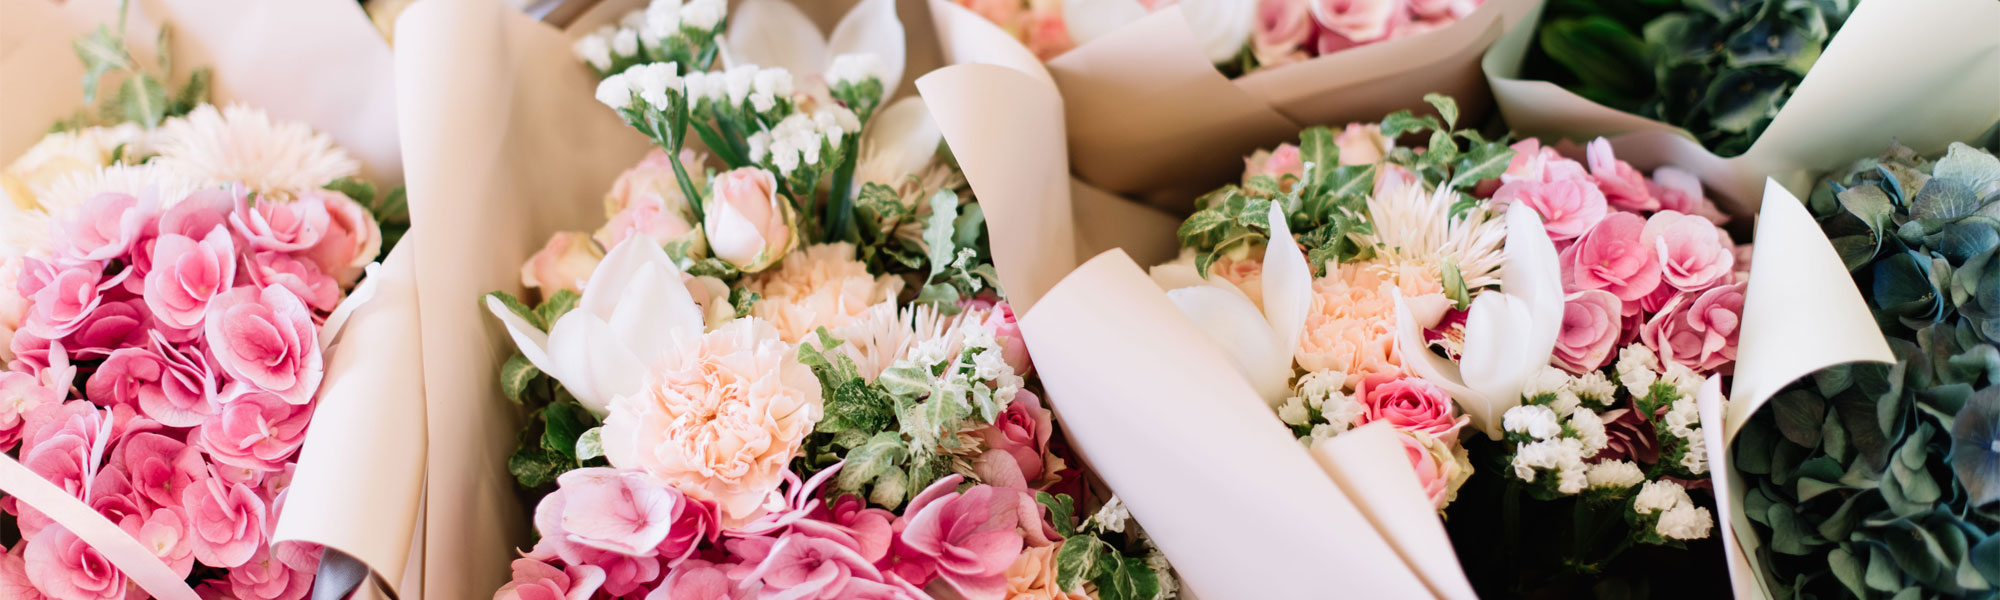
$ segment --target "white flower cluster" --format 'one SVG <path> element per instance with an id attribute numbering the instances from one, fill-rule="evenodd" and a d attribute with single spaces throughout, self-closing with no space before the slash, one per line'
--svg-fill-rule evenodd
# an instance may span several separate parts
<path id="1" fill-rule="evenodd" d="M 617 111 L 629 108 L 634 93 L 656 110 L 666 110 L 672 95 L 683 93 L 683 79 L 679 76 L 677 63 L 642 63 L 630 67 L 623 72 L 611 75 L 600 81 L 595 93 L 597 100 Z"/>
<path id="2" fill-rule="evenodd" d="M 1707 472 L 1705 439 L 1702 433 L 1698 410 L 1695 401 L 1691 395 L 1684 395 L 1672 404 L 1664 418 L 1669 433 L 1683 440 L 1688 446 L 1679 463 L 1692 474 L 1699 475 Z"/>
<path id="3" fill-rule="evenodd" d="M 1646 481 L 1643 471 L 1634 463 L 1623 460 L 1608 460 L 1589 465 L 1587 475 L 1589 487 L 1597 489 L 1627 490 Z"/>
<path id="4" fill-rule="evenodd" d="M 1294 384 L 1294 394 L 1277 407 L 1279 418 L 1288 425 L 1299 426 L 1311 425 L 1310 434 L 1299 439 L 1307 446 L 1351 429 L 1365 411 L 1365 406 L 1343 392 L 1346 376 L 1342 371 L 1325 370 L 1310 373 L 1299 378 Z M 1320 410 L 1321 420 L 1313 423 L 1310 415 L 1313 410 Z"/>
<path id="5" fill-rule="evenodd" d="M 1533 483 L 1541 470 L 1555 473 L 1558 492 L 1565 494 L 1577 494 L 1588 487 L 1588 467 L 1583 461 L 1587 455 L 1581 440 L 1570 437 L 1559 437 L 1522 444 L 1517 448 L 1512 464 L 1516 476 L 1524 482 Z"/>
<path id="6" fill-rule="evenodd" d="M 692 73 L 687 76 L 687 92 L 691 100 L 699 102 L 704 100 L 715 104 L 747 109 L 753 112 L 766 113 L 776 108 L 778 99 L 789 98 L 794 92 L 794 77 L 784 68 L 760 68 L 754 65 L 738 65 L 724 71 L 716 72 Z"/>
<path id="7" fill-rule="evenodd" d="M 1633 344 L 1622 349 L 1614 367 L 1619 381 L 1632 396 L 1642 398 L 1649 395 L 1651 387 L 1658 379 L 1661 368 L 1656 355 L 1648 348 L 1640 344 Z"/>
<path id="8" fill-rule="evenodd" d="M 1114 494 L 1099 509 L 1090 519 L 1103 526 L 1105 530 L 1115 532 L 1125 532 L 1126 524 L 1130 517 L 1130 513 L 1120 497 Z"/>
<path id="9" fill-rule="evenodd" d="M 1600 466 L 1584 462 L 1609 446 L 1609 436 L 1601 416 L 1591 408 L 1582 406 L 1585 397 L 1594 405 L 1608 404 L 1607 381 L 1600 376 L 1571 378 L 1566 372 L 1551 367 L 1540 373 L 1523 394 L 1532 399 L 1552 394 L 1556 398 L 1547 404 L 1524 404 L 1509 409 L 1502 416 L 1503 430 L 1530 438 L 1517 447 L 1511 464 L 1518 479 L 1533 484 L 1544 471 L 1554 473 L 1557 491 L 1564 494 L 1575 494 L 1608 481 L 1623 481 L 1627 478 L 1620 467 L 1601 467 L 1621 470 L 1592 475 Z M 1625 463 L 1640 480 L 1636 468 Z"/>
<path id="10" fill-rule="evenodd" d="M 830 87 L 845 84 L 857 84 L 872 78 L 878 80 L 882 78 L 882 67 L 880 58 L 872 53 L 849 53 L 834 57 L 823 76 Z"/>
<path id="11" fill-rule="evenodd" d="M 1693 540 L 1707 537 L 1713 526 L 1713 518 L 1708 508 L 1696 506 L 1680 484 L 1670 481 L 1648 481 L 1640 490 L 1634 501 L 1633 510 L 1641 516 L 1658 515 L 1655 532 L 1663 538 L 1677 540 Z"/>
<path id="12" fill-rule="evenodd" d="M 752 161 L 764 163 L 766 159 L 784 175 L 789 176 L 803 164 L 808 165 L 819 165 L 822 148 L 838 148 L 847 134 L 857 131 L 861 127 L 857 117 L 844 107 L 824 106 L 813 114 L 795 113 L 785 118 L 768 131 L 758 132 L 749 137 L 749 153 Z"/>
<path id="13" fill-rule="evenodd" d="M 671 38 L 682 35 L 685 30 L 695 30 L 714 34 L 726 15 L 727 5 L 725 0 L 655 0 L 646 7 L 625 13 L 617 25 L 606 25 L 576 40 L 571 47 L 575 55 L 599 71 L 609 70 L 617 61 L 639 56 L 644 43 L 660 48 Z"/>

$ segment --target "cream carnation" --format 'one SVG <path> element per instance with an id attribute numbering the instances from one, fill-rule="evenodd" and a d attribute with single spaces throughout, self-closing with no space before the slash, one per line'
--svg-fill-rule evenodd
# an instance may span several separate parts
<path id="1" fill-rule="evenodd" d="M 159 129 L 157 144 L 160 164 L 202 184 L 240 184 L 261 197 L 288 200 L 300 192 L 321 187 L 340 178 L 357 175 L 360 165 L 327 136 L 300 122 L 273 121 L 264 111 L 238 104 L 219 110 L 212 105 L 202 105 L 182 118 L 170 119 Z"/>
<path id="2" fill-rule="evenodd" d="M 772 324 L 786 342 L 796 343 L 809 337 L 819 327 L 835 329 L 852 323 L 873 305 L 896 298 L 903 281 L 890 276 L 876 277 L 868 273 L 866 265 L 854 259 L 855 246 L 843 242 L 810 246 L 790 255 L 776 267 L 750 280 L 747 289 L 762 296 L 752 308 L 751 314 Z"/>
<path id="3" fill-rule="evenodd" d="M 604 453 L 615 467 L 644 470 L 691 497 L 715 503 L 724 528 L 737 528 L 785 504 L 779 489 L 790 462 L 821 416 L 823 406 L 818 380 L 769 324 L 752 318 L 734 320 L 707 334 L 676 329 L 666 343 L 674 347 L 660 364 L 651 365 L 643 392 L 614 398 L 602 432 Z"/>

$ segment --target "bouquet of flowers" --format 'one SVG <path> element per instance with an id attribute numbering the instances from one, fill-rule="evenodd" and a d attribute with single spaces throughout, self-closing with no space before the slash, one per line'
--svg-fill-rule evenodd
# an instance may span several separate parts
<path id="1" fill-rule="evenodd" d="M 1481 589 L 1540 588 L 1548 571 L 1604 575 L 1633 544 L 1676 546 L 1710 537 L 1715 518 L 1703 498 L 1708 456 L 1694 399 L 1705 378 L 1731 373 L 1749 261 L 1720 224 L 1727 221 L 1692 174 L 1666 166 L 1648 176 L 1617 158 L 1605 140 L 1591 142 L 1581 163 L 1531 139 L 1509 145 L 1455 127 L 1456 105 L 1447 98 L 1431 96 L 1441 118 L 1398 113 L 1376 124 L 1307 129 L 1298 142 L 1249 157 L 1243 182 L 1206 194 L 1178 232 L 1186 249 L 1181 259 L 1152 270 L 1169 297 L 1225 349 L 1302 443 L 1311 446 L 1363 425 L 1383 421 L 1398 432 L 1423 489 L 1457 535 L 1501 536 L 1504 557 L 1489 557 L 1461 544 L 1461 559 Z M 1488 528 L 1501 518 L 1553 528 L 1557 543 L 1539 543 Z M 1501 558 L 1525 566 L 1503 581 L 1490 580 L 1486 563 Z M 1393 143 L 1408 136 L 1428 140 L 1422 152 Z"/>
<path id="2" fill-rule="evenodd" d="M 383 193 L 357 177 L 362 163 L 304 123 L 276 120 L 252 106 L 208 104 L 208 69 L 175 82 L 166 44 L 155 49 L 157 60 L 139 61 L 127 47 L 122 5 L 116 30 L 105 24 L 74 42 L 85 67 L 84 102 L 98 100 L 99 82 L 118 81 L 116 94 L 64 121 L 0 172 L 0 360 L 0 445 L 7 495 L 0 498 L 0 586 L 9 598 L 100 598 L 205 596 L 296 599 L 311 590 L 321 547 L 277 533 L 293 481 L 300 476 L 299 454 L 320 403 L 337 334 L 358 303 L 344 301 L 370 265 L 407 227 L 400 190 Z"/>
<path id="3" fill-rule="evenodd" d="M 575 50 L 602 77 L 594 95 L 657 146 L 612 184 L 604 202 L 605 224 L 593 232 L 558 233 L 521 267 L 521 284 L 536 291 L 530 302 L 496 291 L 485 302 L 519 349 L 500 370 L 501 390 L 531 414 L 507 467 L 533 508 L 539 541 L 513 564 L 513 577 L 494 597 L 566 596 L 929 598 L 932 592 L 967 598 L 1052 597 L 1151 599 L 1173 595 L 1174 579 L 1114 497 L 1094 497 L 1064 453 L 1010 307 L 997 287 L 980 206 L 954 165 L 938 151 L 940 138 L 921 100 L 883 101 L 900 79 L 900 57 L 836 52 L 821 74 L 739 63 L 714 72 L 726 18 L 720 1 L 654 0 L 605 38 L 585 37 Z M 865 2 L 856 12 L 891 6 Z"/>
<path id="4" fill-rule="evenodd" d="M 1402 3 L 1289 0 L 1266 0 L 1237 2 L 1148 0 L 1091 3 L 1011 0 L 953 0 L 1020 38 L 1036 56 L 1046 61 L 1074 48 L 1078 42 L 1071 34 L 1068 16 L 1074 14 L 1082 31 L 1099 35 L 1138 15 L 1179 5 L 1206 54 L 1225 73 L 1241 75 L 1265 68 L 1274 68 L 1354 47 L 1373 44 L 1444 28 L 1472 13 L 1484 0 L 1451 0 Z"/>
<path id="5" fill-rule="evenodd" d="M 2000 18 L 2000 6 L 1981 0 L 1921 0 L 1914 2 L 1807 1 L 1677 2 L 1671 0 L 1613 3 L 1556 0 L 1496 42 L 1481 63 L 1507 126 L 1526 136 L 1580 140 L 1604 136 L 1636 155 L 1659 156 L 1700 174 L 1718 193 L 1735 198 L 1761 198 L 1767 176 L 1800 195 L 1811 188 L 1814 177 L 1879 151 L 1880 140 L 1894 137 L 1922 152 L 1941 152 L 1948 143 L 1981 135 L 2000 116 L 1991 105 L 1991 90 L 2000 84 L 2000 44 L 1979 25 Z M 1898 89 L 1895 98 L 1853 93 L 1858 89 Z M 1887 63 L 1904 67 L 1886 72 L 1879 67 Z M 1828 129 L 1829 121 L 1855 125 Z"/>
<path id="6" fill-rule="evenodd" d="M 1744 426 L 1730 456 L 1745 480 L 1742 504 L 1749 528 L 1765 543 L 1753 557 L 1763 569 L 1761 585 L 1781 596 L 1812 595 L 1873 598 L 1914 591 L 1924 595 L 1974 597 L 1991 593 L 2000 577 L 2000 483 L 2000 388 L 1995 387 L 1996 302 L 2000 302 L 1994 265 L 2000 162 L 1989 152 L 1955 143 L 1944 156 L 1931 161 L 1900 145 L 1826 178 L 1806 203 L 1863 290 L 1895 357 L 1895 363 L 1842 365 L 1820 371 L 1780 392 Z"/>
<path id="7" fill-rule="evenodd" d="M 1231 177 L 1241 156 L 1290 137 L 1310 124 L 1358 121 L 1401 110 L 1428 110 L 1421 96 L 1433 91 L 1464 99 L 1473 120 L 1485 112 L 1486 87 L 1474 72 L 1476 63 L 1503 30 L 1539 5 L 1527 0 L 1406 2 L 1282 0 L 1051 2 L 933 0 L 931 12 L 947 62 L 1003 64 L 1056 83 L 1062 93 L 1073 168 L 1080 180 L 1108 191 L 1184 211 L 1179 202 Z"/>

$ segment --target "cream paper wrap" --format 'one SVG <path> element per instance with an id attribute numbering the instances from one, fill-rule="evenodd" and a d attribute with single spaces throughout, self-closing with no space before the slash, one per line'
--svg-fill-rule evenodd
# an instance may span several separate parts
<path id="1" fill-rule="evenodd" d="M 1430 110 L 1421 97 L 1431 91 L 1455 96 L 1469 121 L 1486 114 L 1487 90 L 1478 68 L 1479 59 L 1509 25 L 1528 15 L 1542 0 L 1488 0 L 1473 13 L 1444 29 L 1345 50 L 1282 67 L 1259 70 L 1235 79 L 1226 78 L 1209 62 L 1178 7 L 1149 14 L 1048 61 L 1047 72 L 1062 92 L 1073 170 L 1080 179 L 1100 188 L 1175 209 L 1210 184 L 1240 173 L 1242 157 L 1257 149 L 1292 140 L 1304 126 L 1370 120 L 1401 109 Z M 1032 55 L 1022 44 L 993 24 L 949 0 L 930 0 L 938 38 L 949 64 L 990 63 L 994 54 Z"/>
<path id="2" fill-rule="evenodd" d="M 358 304 L 327 358 L 327 369 L 284 511 L 275 525 L 273 540 L 316 543 L 358 559 L 391 587 L 404 578 L 423 478 L 424 422 L 414 294 L 409 249 L 399 249 L 380 266 L 343 306 Z M 299 0 L 283 3 L 246 3 L 215 0 L 135 0 L 128 18 L 126 37 L 138 61 L 154 61 L 157 27 L 170 24 L 175 85 L 200 66 L 213 68 L 211 100 L 221 106 L 239 102 L 262 110 L 279 120 L 304 122 L 326 134 L 362 163 L 362 176 L 385 190 L 401 183 L 403 171 L 397 137 L 390 51 L 356 3 L 337 0 Z M 0 149 L 0 163 L 10 162 L 46 134 L 50 124 L 82 107 L 82 65 L 72 47 L 73 40 L 102 24 L 116 26 L 116 1 L 74 0 L 60 4 L 39 0 L 0 0 Z M 101 94 L 115 93 L 117 81 L 108 79 Z"/>
<path id="3" fill-rule="evenodd" d="M 1076 208 L 1108 195 L 1073 181 L 1062 194 L 1075 147 L 1062 148 L 1060 129 L 1019 127 L 1064 111 L 1048 77 L 1030 55 L 981 38 L 941 37 L 947 52 L 977 59 L 933 74 L 918 82 L 987 213 L 999 275 L 1022 312 L 1021 324 L 1058 416 L 1083 459 L 1120 493 L 1196 593 L 1213 597 L 1305 597 L 1354 589 L 1358 580 L 1417 595 L 1471 597 L 1450 545 L 1434 516 L 1382 497 L 1422 497 L 1406 467 L 1399 446 L 1327 439 L 1310 451 L 1324 471 L 1299 468 L 1297 444 L 1230 366 L 1137 267 L 1165 261 L 1176 253 L 1175 219 L 1100 218 Z M 1729 466 L 1727 442 L 1755 410 L 1786 385 L 1823 367 L 1893 358 L 1839 257 L 1799 200 L 1773 179 L 1758 193 L 1717 198 L 1728 213 L 1757 220 L 1732 400 L 1713 389 L 1701 401 L 1711 463 L 1720 497 L 1727 558 L 1739 598 L 1762 595 L 1752 560 L 1758 542 L 1739 510 L 1741 481 Z M 1614 140 L 1618 157 L 1647 172 L 1685 158 L 1645 139 Z M 1699 170 L 1705 184 L 1725 191 L 1730 180 L 1719 170 Z M 1288 508 L 1294 496 L 1314 498 L 1311 510 Z M 1887 138 L 1845 160 L 1876 154 Z M 1348 560 L 1354 554 L 1400 561 Z M 1559 145 L 1573 157 L 1582 154 L 1575 144 Z M 1315 534 L 1331 523 L 1342 535 Z M 1300 555 L 1313 557 L 1309 565 L 1291 565 Z"/>
<path id="4" fill-rule="evenodd" d="M 1725 158 L 1709 152 L 1684 131 L 1673 126 L 1594 103 L 1549 82 L 1520 79 L 1522 63 L 1535 38 L 1540 9 L 1512 28 L 1486 55 L 1481 63 L 1499 110 L 1513 130 L 1525 136 L 1584 140 L 1609 135 L 1623 158 L 1631 147 L 1700 175 L 1711 188 L 1730 198 L 1750 200 L 1763 197 L 1766 177 L 1775 178 L 1794 195 L 1808 194 L 1815 176 L 1880 153 L 1892 138 L 1925 154 L 1941 153 L 1950 142 L 1973 139 L 2000 119 L 2000 3 L 1983 0 L 1900 0 L 1860 2 L 1770 125 L 1743 155 Z"/>

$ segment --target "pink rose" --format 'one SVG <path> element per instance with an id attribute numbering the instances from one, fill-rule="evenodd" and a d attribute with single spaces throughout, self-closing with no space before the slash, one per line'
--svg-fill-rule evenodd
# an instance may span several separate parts
<path id="1" fill-rule="evenodd" d="M 963 476 L 952 475 L 935 482 L 911 501 L 903 523 L 900 550 L 908 553 L 902 559 L 933 566 L 944 583 L 969 600 L 1004 597 L 1007 582 L 1005 572 L 1023 551 L 1024 543 L 1016 529 L 1018 520 L 1015 496 L 987 485 L 977 485 L 961 493 L 954 491 Z"/>
<path id="2" fill-rule="evenodd" d="M 301 257 L 315 264 L 320 272 L 332 277 L 343 286 L 351 286 L 359 279 L 365 268 L 381 251 L 382 239 L 379 226 L 367 209 L 345 195 L 331 190 L 316 189 L 302 192 L 294 204 L 316 203 L 321 205 L 328 216 L 327 227 L 317 242 L 300 253 Z"/>
<path id="3" fill-rule="evenodd" d="M 1038 397 L 1024 388 L 996 419 L 992 425 L 978 430 L 978 434 L 986 444 L 988 456 L 998 459 L 1002 456 L 1018 469 L 1020 478 L 1027 481 L 1036 481 L 1044 475 L 1044 458 L 1047 454 L 1047 445 L 1052 429 L 1050 412 L 1043 407 Z M 990 460 L 982 456 L 981 462 Z"/>
<path id="4" fill-rule="evenodd" d="M 195 557 L 205 565 L 228 568 L 244 565 L 265 542 L 267 505 L 250 487 L 240 483 L 229 484 L 219 477 L 207 477 L 182 491 L 181 506 L 194 533 L 191 537 Z"/>
<path id="5" fill-rule="evenodd" d="M 200 444 L 217 463 L 244 469 L 275 472 L 293 455 L 302 443 L 313 412 L 312 404 L 292 404 L 275 394 L 255 389 L 243 389 L 233 392 L 233 398 L 226 401 L 220 412 L 209 417 L 201 425 L 199 431 Z"/>
<path id="6" fill-rule="evenodd" d="M 585 550 L 592 549 L 638 558 L 656 557 L 671 538 L 676 542 L 672 550 L 683 555 L 702 534 L 700 518 L 691 523 L 696 531 L 675 531 L 675 526 L 689 522 L 681 517 L 687 512 L 706 512 L 703 507 L 647 473 L 598 467 L 572 470 L 558 477 L 559 489 L 543 499 L 536 508 L 534 520 L 541 537 L 531 556 L 540 557 L 555 556 L 570 564 L 589 564 Z"/>
<path id="7" fill-rule="evenodd" d="M 282 287 L 272 286 L 261 289 L 242 285 L 212 300 L 205 324 L 205 338 L 220 369 L 231 377 L 277 395 L 290 404 L 306 404 L 318 387 L 323 375 L 323 366 L 316 326 L 309 310 L 298 298 Z"/>
<path id="8" fill-rule="evenodd" d="M 141 346 L 148 342 L 148 324 L 151 319 L 144 301 L 136 299 L 102 303 L 78 325 L 78 329 L 69 336 L 67 347 L 74 348 L 73 354 L 82 357 L 99 357 L 108 355 L 118 348 Z"/>
<path id="9" fill-rule="evenodd" d="M 291 253 L 304 251 L 318 244 L 333 225 L 333 218 L 324 202 L 310 201 L 278 202 L 252 199 L 245 195 L 238 195 L 236 208 L 229 218 L 232 229 L 245 238 L 249 247 L 258 250 L 272 250 Z"/>
<path id="10" fill-rule="evenodd" d="M 1601 368 L 1611 359 L 1612 351 L 1619 341 L 1623 330 L 1622 310 L 1624 305 L 1616 296 L 1603 290 L 1584 290 L 1566 295 L 1562 326 L 1556 342 L 1553 358 L 1556 365 L 1577 375 Z"/>
<path id="11" fill-rule="evenodd" d="M 1747 283 L 1737 283 L 1711 288 L 1698 294 L 1686 293 L 1679 295 L 1643 326 L 1641 340 L 1664 361 L 1670 360 L 1704 374 L 1716 372 L 1728 373 L 1736 355 L 1737 338 Z"/>
<path id="12" fill-rule="evenodd" d="M 780 538 L 742 579 L 761 582 L 764 592 L 763 597 L 822 598 L 842 597 L 841 590 L 858 580 L 880 580 L 884 574 L 853 549 L 836 541 L 791 532 Z"/>
<path id="13" fill-rule="evenodd" d="M 545 562 L 528 558 L 518 558 L 511 563 L 512 579 L 495 593 L 494 600 L 578 600 L 592 598 L 605 579 L 604 570 L 588 565 L 572 565 L 560 569 Z"/>
<path id="14" fill-rule="evenodd" d="M 1710 220 L 1719 226 L 1728 223 L 1729 217 L 1718 209 L 1713 202 L 1705 197 L 1701 181 L 1692 173 L 1672 167 L 1662 167 L 1654 171 L 1653 178 L 1648 187 L 1650 194 L 1658 201 L 1658 210 L 1669 210 L 1701 216 Z"/>
<path id="15" fill-rule="evenodd" d="M 183 491 L 205 477 L 205 464 L 197 449 L 173 438 L 155 433 L 141 433 L 130 437 L 116 448 L 123 469 L 130 475 L 130 482 L 135 491 L 153 507 L 176 508 L 180 506 Z"/>
<path id="16" fill-rule="evenodd" d="M 199 241 L 176 234 L 163 235 L 154 243 L 153 268 L 145 276 L 145 302 L 156 317 L 171 327 L 186 330 L 199 326 L 211 299 L 230 289 L 236 279 L 236 248 L 227 229 L 218 227 L 207 232 Z"/>
<path id="17" fill-rule="evenodd" d="M 1410 9 L 1419 19 L 1462 19 L 1476 10 L 1480 4 L 1482 0 L 1411 0 Z"/>
<path id="18" fill-rule="evenodd" d="M 1015 31 L 1024 16 L 1028 3 L 1021 0 L 955 0 L 955 2 L 977 14 L 988 21 L 995 24 L 1008 31 Z"/>
<path id="19" fill-rule="evenodd" d="M 1251 40 L 1251 50 L 1258 63 L 1267 67 L 1295 62 L 1304 58 L 1302 50 L 1311 40 L 1317 29 L 1313 20 L 1308 0 L 1260 0 Z"/>
<path id="20" fill-rule="evenodd" d="M 1641 238 L 1647 222 L 1634 213 L 1614 212 L 1605 218 L 1560 254 L 1566 290 L 1602 289 L 1615 295 L 1624 302 L 1634 302 L 1653 292 L 1660 282 L 1661 276 L 1656 250 Z"/>
<path id="21" fill-rule="evenodd" d="M 1420 484 L 1435 508 L 1441 509 L 1448 504 L 1456 494 L 1456 488 L 1469 476 L 1450 447 L 1440 440 L 1422 433 L 1404 431 L 1399 437 Z"/>
<path id="22" fill-rule="evenodd" d="M 736 581 L 729 578 L 724 568 L 708 561 L 696 559 L 685 562 L 668 574 L 660 586 L 646 596 L 646 600 L 746 600 L 755 595 L 752 588 L 738 586 Z M 531 600 L 526 596 L 521 596 L 522 600 Z"/>
<path id="23" fill-rule="evenodd" d="M 762 271 L 790 253 L 800 242 L 793 223 L 796 219 L 790 203 L 777 195 L 776 177 L 769 171 L 754 167 L 742 167 L 720 174 L 713 180 L 704 218 L 703 229 L 713 255 L 747 273 Z"/>
<path id="24" fill-rule="evenodd" d="M 653 148 L 634 166 L 621 173 L 604 199 L 604 210 L 607 217 L 639 205 L 654 205 L 679 213 L 689 212 L 689 205 L 679 185 L 672 161 L 663 149 Z M 696 186 L 702 186 L 704 156 L 683 148 L 678 157 L 685 171 Z"/>
<path id="25" fill-rule="evenodd" d="M 589 236 L 576 232 L 558 232 L 521 267 L 521 278 L 524 286 L 540 288 L 545 296 L 564 290 L 579 291 L 603 257 L 603 252 Z"/>
<path id="26" fill-rule="evenodd" d="M 117 286 L 123 280 L 123 275 L 113 277 L 108 281 L 100 278 L 101 265 L 94 263 L 84 263 L 60 269 L 47 282 L 32 293 L 30 311 L 21 331 L 49 340 L 63 339 L 78 329 L 104 300 L 103 293 Z"/>
<path id="27" fill-rule="evenodd" d="M 291 292 L 316 311 L 330 312 L 337 306 L 342 294 L 339 282 L 320 271 L 320 267 L 315 262 L 299 260 L 289 254 L 273 251 L 259 251 L 246 257 L 244 268 L 251 284 L 259 287 L 278 286 Z"/>
<path id="28" fill-rule="evenodd" d="M 45 595 L 65 600 L 123 599 L 127 592 L 127 582 L 124 575 L 96 550 L 66 529 L 58 526 L 45 528 L 24 543 L 27 547 L 24 557 L 24 565 L 29 581 Z"/>
<path id="29" fill-rule="evenodd" d="M 63 256 L 77 261 L 94 262 L 108 261 L 126 254 L 139 241 L 147 227 L 152 224 L 156 216 L 150 202 L 142 203 L 140 199 L 127 194 L 108 192 L 91 197 L 77 208 L 78 213 L 64 223 L 63 234 L 60 240 Z"/>
<path id="30" fill-rule="evenodd" d="M 1493 194 L 1493 200 L 1507 209 L 1518 203 L 1535 211 L 1542 219 L 1550 239 L 1558 243 L 1579 237 L 1605 218 L 1608 211 L 1605 196 L 1592 181 L 1585 179 L 1564 179 L 1547 182 L 1520 180 L 1505 183 Z"/>
<path id="31" fill-rule="evenodd" d="M 1310 0 L 1310 11 L 1316 22 L 1330 32 L 1338 35 L 1356 44 L 1364 44 L 1385 38 L 1396 19 L 1409 19 L 1407 0 Z"/>
<path id="32" fill-rule="evenodd" d="M 1271 177 L 1282 184 L 1287 176 L 1296 179 L 1302 177 L 1304 169 L 1299 147 L 1287 142 L 1268 152 L 1259 150 L 1246 159 L 1246 167 L 1245 180 L 1262 175 Z"/>
<path id="33" fill-rule="evenodd" d="M 47 387 L 33 374 L 15 371 L 0 371 L 0 452 L 12 448 L 22 435 L 27 415 L 40 407 L 60 404 L 63 400 L 63 393 Z"/>
<path id="34" fill-rule="evenodd" d="M 1660 202 L 1651 195 L 1645 177 L 1627 163 L 1616 159 L 1608 140 L 1600 137 L 1589 143 L 1585 152 L 1592 177 L 1611 206 L 1626 211 L 1651 211 L 1660 209 Z"/>
<path id="35" fill-rule="evenodd" d="M 1661 211 L 1647 220 L 1641 235 L 1642 244 L 1656 250 L 1664 282 L 1676 289 L 1684 291 L 1698 291 L 1716 284 L 1732 272 L 1735 257 L 1726 233 L 1704 218 L 1672 211 Z"/>
<path id="36" fill-rule="evenodd" d="M 1381 161 L 1386 154 L 1394 148 L 1394 142 L 1382 135 L 1379 124 L 1370 124 L 1350 123 L 1334 140 L 1339 150 L 1339 164 L 1349 166 L 1374 164 Z"/>
<path id="37" fill-rule="evenodd" d="M 311 566 L 294 567 L 278 559 L 274 551 L 267 546 L 259 549 L 254 558 L 242 565 L 229 570 L 230 589 L 236 600 L 298 600 L 304 597 L 311 588 L 317 564 L 316 559 Z"/>
<path id="38" fill-rule="evenodd" d="M 1450 396 L 1441 389 L 1419 378 L 1388 375 L 1367 375 L 1357 388 L 1356 395 L 1362 400 L 1365 410 L 1359 420 L 1359 425 L 1383 420 L 1399 430 L 1410 432 L 1423 432 L 1442 439 L 1449 439 L 1469 421 L 1455 416 Z"/>
<path id="39" fill-rule="evenodd" d="M 694 231 L 694 227 L 682 213 L 668 210 L 656 204 L 642 202 L 631 205 L 617 213 L 591 237 L 600 245 L 607 248 L 614 247 L 633 235 L 642 235 L 661 245 L 686 237 Z"/>

